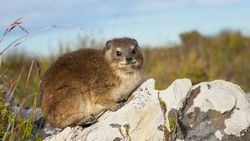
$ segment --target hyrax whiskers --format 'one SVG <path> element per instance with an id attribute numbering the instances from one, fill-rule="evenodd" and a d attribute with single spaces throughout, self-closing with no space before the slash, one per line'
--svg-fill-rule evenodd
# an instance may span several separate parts
<path id="1" fill-rule="evenodd" d="M 44 115 L 50 124 L 55 127 L 63 128 L 67 126 L 73 126 L 82 124 L 106 110 L 110 110 L 113 111 L 117 109 L 122 101 L 127 100 L 132 91 L 143 81 L 143 75 L 142 71 L 144 60 L 143 54 L 135 39 L 127 38 L 117 38 L 107 42 L 105 49 L 83 49 L 65 54 L 55 61 L 44 74 L 41 80 L 40 90 L 42 98 L 42 110 Z"/>

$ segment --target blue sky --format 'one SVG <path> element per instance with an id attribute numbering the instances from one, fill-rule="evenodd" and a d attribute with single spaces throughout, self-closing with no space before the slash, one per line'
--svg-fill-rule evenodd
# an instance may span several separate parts
<path id="1" fill-rule="evenodd" d="M 34 0 L 0 0 L 0 15 L 1 19 L 0 26 L 0 31 L 3 33 L 6 27 L 15 19 L 22 16 L 23 26 L 27 28 L 30 32 L 34 32 L 40 29 L 48 26 L 64 24 L 78 25 L 84 28 L 84 31 L 72 29 L 59 28 L 46 33 L 41 34 L 22 44 L 20 48 L 36 54 L 48 54 L 57 50 L 58 41 L 71 42 L 75 42 L 77 35 L 86 36 L 100 40 L 105 41 L 115 37 L 121 37 L 126 36 L 135 38 L 143 45 L 147 45 L 160 46 L 166 44 L 179 42 L 179 34 L 186 31 L 197 30 L 205 34 L 215 34 L 224 29 L 240 30 L 245 34 L 250 35 L 250 0 L 122 0 L 74 0 L 44 0 L 40 1 Z M 1 49 L 13 40 L 22 34 L 20 31 L 16 30 L 8 36 L 4 42 L 0 45 Z"/>

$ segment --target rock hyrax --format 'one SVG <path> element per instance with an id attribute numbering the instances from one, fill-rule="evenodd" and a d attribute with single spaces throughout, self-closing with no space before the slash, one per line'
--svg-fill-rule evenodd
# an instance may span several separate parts
<path id="1" fill-rule="evenodd" d="M 143 54 L 135 39 L 127 38 L 117 38 L 107 42 L 105 49 L 82 49 L 62 55 L 59 59 L 54 62 L 44 74 L 41 80 L 40 90 L 42 98 L 42 110 L 45 117 L 54 127 L 63 128 L 67 126 L 73 126 L 82 124 L 96 116 L 105 110 L 109 110 L 113 111 L 117 109 L 122 101 L 127 100 L 132 91 L 143 81 L 143 75 L 142 71 L 144 60 Z"/>

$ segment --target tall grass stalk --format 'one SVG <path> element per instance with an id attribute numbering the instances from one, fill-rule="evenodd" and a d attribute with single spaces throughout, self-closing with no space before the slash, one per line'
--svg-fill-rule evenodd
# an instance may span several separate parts
<path id="1" fill-rule="evenodd" d="M 26 101 L 27 101 L 28 97 L 18 101 L 16 91 L 19 86 L 21 80 L 24 75 L 27 65 L 28 67 L 29 59 L 24 65 L 21 70 L 18 74 L 17 79 L 13 82 L 15 83 L 8 88 L 7 92 L 3 92 L 3 88 L 1 88 L 1 93 L 6 96 L 6 99 L 0 96 L 0 109 L 1 114 L 0 121 L 3 125 L 0 124 L 0 140 L 4 141 L 11 140 L 30 140 L 31 134 L 33 127 L 33 123 L 35 122 L 37 107 L 38 105 L 39 93 L 38 91 L 34 92 L 35 96 L 32 104 L 32 108 L 33 112 L 29 115 L 29 119 L 26 119 L 20 116 L 20 112 L 23 108 Z M 30 33 L 26 28 L 22 26 L 22 17 L 19 17 L 10 24 L 6 29 L 2 37 L 0 37 L 0 45 L 5 38 L 14 30 L 12 29 L 18 28 L 22 30 L 25 34 L 15 39 L 0 51 L 0 69 L 3 69 L 2 64 L 3 58 L 6 53 L 13 48 L 18 46 L 28 40 L 45 32 L 51 31 L 56 28 L 63 28 L 72 29 L 80 31 L 84 31 L 88 36 L 93 37 L 92 33 L 88 33 L 86 29 L 80 26 L 65 24 L 48 26 L 37 31 Z M 29 67 L 26 80 L 23 84 L 24 84 L 24 89 L 23 93 L 27 93 L 30 86 L 30 83 L 34 81 L 32 77 L 34 76 L 34 70 L 38 72 L 38 81 L 40 80 L 41 74 L 41 66 L 37 58 L 33 58 Z M 8 70 L 6 69 L 0 74 L 0 78 L 4 78 L 4 76 Z M 35 136 L 36 139 L 41 140 L 37 134 Z M 37 88 L 38 88 L 39 83 L 35 83 Z M 17 102 L 19 104 L 17 107 Z"/>

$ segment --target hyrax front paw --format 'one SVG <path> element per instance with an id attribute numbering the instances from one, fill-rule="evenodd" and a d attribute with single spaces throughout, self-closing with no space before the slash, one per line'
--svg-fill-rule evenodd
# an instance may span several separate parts
<path id="1" fill-rule="evenodd" d="M 119 102 L 121 103 L 115 103 L 112 107 L 111 106 L 109 110 L 113 112 L 117 111 L 119 109 L 124 106 L 124 102 Z"/>

